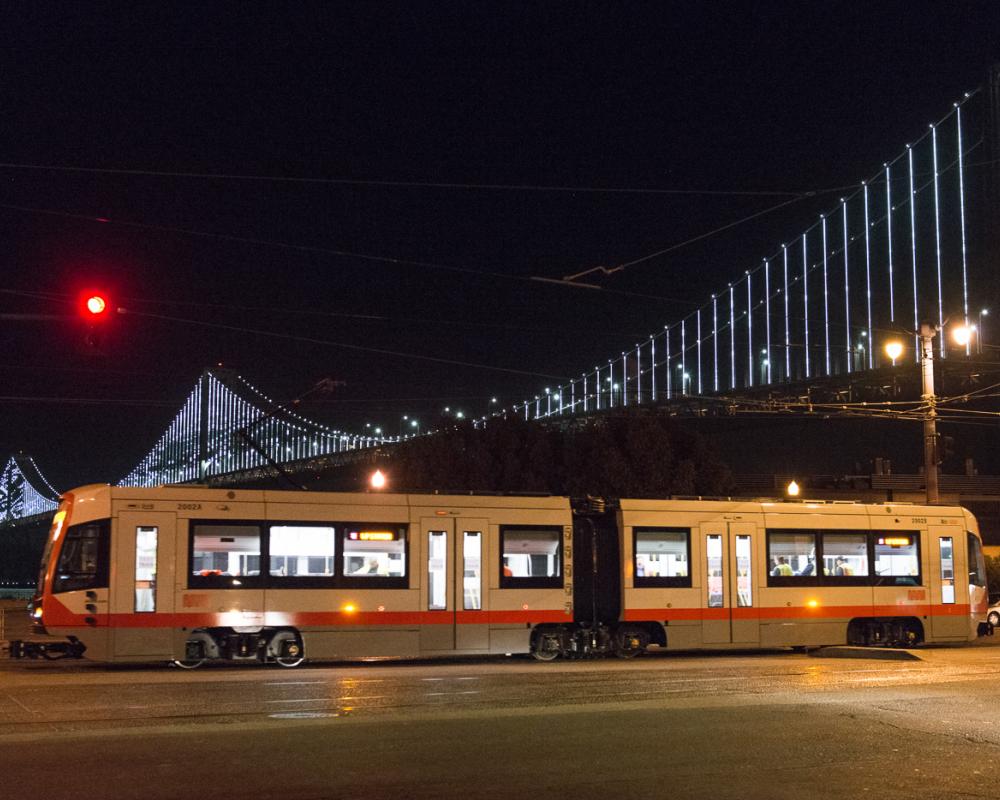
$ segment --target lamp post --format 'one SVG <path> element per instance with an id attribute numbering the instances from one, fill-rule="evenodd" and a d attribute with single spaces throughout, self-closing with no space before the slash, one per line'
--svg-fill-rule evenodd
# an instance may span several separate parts
<path id="1" fill-rule="evenodd" d="M 936 419 L 937 419 L 933 367 L 933 339 L 937 332 L 936 326 L 924 322 L 920 327 L 922 391 L 921 398 L 924 406 L 923 423 L 924 465 L 927 505 L 939 503 L 939 492 Z M 885 345 L 885 351 L 892 361 L 894 366 L 903 351 L 903 345 L 894 339 Z"/>
<path id="2" fill-rule="evenodd" d="M 983 317 L 988 315 L 989 309 L 984 308 L 979 311 L 978 335 L 977 340 L 977 354 L 982 355 L 983 321 Z"/>
<path id="3" fill-rule="evenodd" d="M 934 390 L 933 357 L 933 339 L 937 331 L 932 324 L 922 323 L 920 329 L 921 355 L 922 391 L 921 398 L 925 408 L 923 419 L 924 456 L 926 491 L 926 498 L 929 505 L 938 503 L 939 499 L 937 452 L 936 411 L 936 398 Z"/>

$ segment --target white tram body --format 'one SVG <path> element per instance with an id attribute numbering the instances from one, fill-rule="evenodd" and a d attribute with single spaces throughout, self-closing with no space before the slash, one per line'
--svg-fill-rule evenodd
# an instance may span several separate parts
<path id="1" fill-rule="evenodd" d="M 65 493 L 53 522 L 31 611 L 38 630 L 67 639 L 66 653 L 101 661 L 173 661 L 189 667 L 211 660 L 274 662 L 292 667 L 306 658 L 315 660 L 530 652 L 540 659 L 611 652 L 628 657 L 654 644 L 671 650 L 969 641 L 986 631 L 987 596 L 980 538 L 975 518 L 963 508 L 849 503 L 624 499 L 606 509 L 580 506 L 563 497 L 300 492 L 193 487 L 123 488 L 95 485 Z M 24 642 L 11 649 L 14 656 L 46 655 L 60 648 Z"/>

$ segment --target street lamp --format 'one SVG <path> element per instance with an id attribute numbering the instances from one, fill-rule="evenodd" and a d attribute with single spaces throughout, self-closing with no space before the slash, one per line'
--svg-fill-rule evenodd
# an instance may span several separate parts
<path id="1" fill-rule="evenodd" d="M 793 479 L 788 484 L 786 488 L 786 492 L 788 496 L 793 497 L 799 496 L 800 492 L 800 487 L 798 483 Z"/>
<path id="2" fill-rule="evenodd" d="M 893 340 L 886 343 L 885 348 L 886 353 L 892 362 L 892 366 L 896 366 L 896 362 L 904 350 L 903 344 L 897 340 Z"/>
<path id="3" fill-rule="evenodd" d="M 989 311 L 987 308 L 982 308 L 979 313 L 979 323 L 978 325 L 979 335 L 977 339 L 977 354 L 982 354 L 982 341 L 983 321 L 983 317 L 988 315 Z"/>
<path id="4" fill-rule="evenodd" d="M 967 348 L 977 327 L 973 325 L 960 325 L 952 330 L 952 338 L 959 346 Z"/>

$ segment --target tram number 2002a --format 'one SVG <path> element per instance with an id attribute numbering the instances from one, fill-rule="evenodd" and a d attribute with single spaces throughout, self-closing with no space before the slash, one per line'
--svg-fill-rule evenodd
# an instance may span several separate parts
<path id="1" fill-rule="evenodd" d="M 202 510 L 202 504 L 200 503 L 177 503 L 177 510 Z"/>

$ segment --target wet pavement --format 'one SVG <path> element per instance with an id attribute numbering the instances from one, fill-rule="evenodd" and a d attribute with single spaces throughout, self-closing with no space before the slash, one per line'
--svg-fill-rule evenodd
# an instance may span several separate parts
<path id="1" fill-rule="evenodd" d="M 919 649 L 916 660 L 848 659 L 784 652 L 653 654 L 631 661 L 603 660 L 539 663 L 523 658 L 305 665 L 297 669 L 213 666 L 190 672 L 164 666 L 110 667 L 82 662 L 0 662 L 0 771 L 6 783 L 50 798 L 79 797 L 80 782 L 99 788 L 97 796 L 110 798 L 270 797 L 504 797 L 523 792 L 546 796 L 697 797 L 999 797 L 1000 765 L 1000 641 L 966 647 Z"/>

